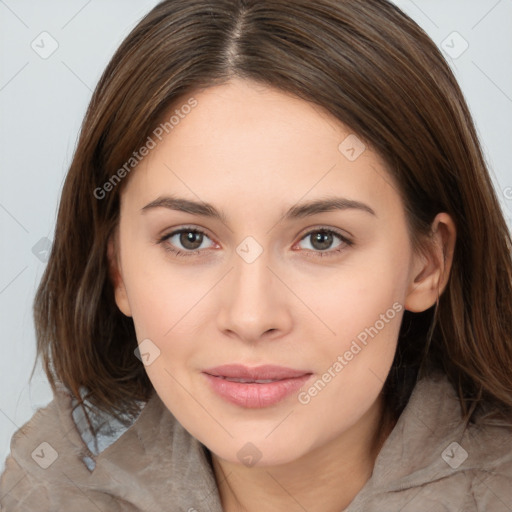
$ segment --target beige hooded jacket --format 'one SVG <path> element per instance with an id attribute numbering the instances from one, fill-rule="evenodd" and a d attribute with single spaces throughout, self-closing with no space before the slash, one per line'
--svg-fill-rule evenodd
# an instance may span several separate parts
<path id="1" fill-rule="evenodd" d="M 179 424 L 155 392 L 132 424 L 117 428 L 108 422 L 104 424 L 108 435 L 102 440 L 87 438 L 87 432 L 77 427 L 81 422 L 71 411 L 74 400 L 63 388 L 49 405 L 41 409 L 12 437 L 11 450 L 0 480 L 0 502 L 2 512 L 114 512 L 118 511 L 171 512 L 223 512 L 207 450 Z M 373 474 L 344 512 L 512 512 L 512 432 L 504 427 L 473 425 L 464 430 L 460 417 L 460 406 L 453 388 L 441 373 L 434 377 L 418 381 L 407 405 L 376 459 Z"/>

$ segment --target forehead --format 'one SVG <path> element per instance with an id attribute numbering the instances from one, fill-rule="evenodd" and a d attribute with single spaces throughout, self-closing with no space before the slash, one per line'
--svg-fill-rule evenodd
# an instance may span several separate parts
<path id="1" fill-rule="evenodd" d="M 281 212 L 283 206 L 333 193 L 371 204 L 375 210 L 401 212 L 401 202 L 395 185 L 380 156 L 367 146 L 346 126 L 320 107 L 275 89 L 251 82 L 235 80 L 224 85 L 212 87 L 192 94 L 197 106 L 181 110 L 178 100 L 163 118 L 163 123 L 179 110 L 180 116 L 174 116 L 172 125 L 143 160 L 130 178 L 126 193 L 141 207 L 161 195 L 173 193 L 195 200 L 201 199 L 213 204 L 221 204 L 226 212 L 230 207 L 261 213 L 262 209 L 271 210 L 274 205 Z M 185 106 L 190 98 L 184 97 L 181 104 Z"/>

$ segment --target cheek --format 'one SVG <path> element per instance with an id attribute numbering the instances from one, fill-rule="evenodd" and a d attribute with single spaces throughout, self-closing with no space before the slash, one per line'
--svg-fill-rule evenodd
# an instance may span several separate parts
<path id="1" fill-rule="evenodd" d="M 325 328 L 318 322 L 326 340 L 332 339 L 326 346 L 338 351 L 347 349 L 353 339 L 365 340 L 384 339 L 395 341 L 400 327 L 407 280 L 408 258 L 406 251 L 398 251 L 390 241 L 379 245 L 368 251 L 353 254 L 346 262 L 340 264 L 339 269 L 325 274 L 325 278 L 305 274 L 296 282 L 301 284 L 298 292 L 323 323 Z"/>
<path id="2" fill-rule="evenodd" d="M 206 270 L 202 272 L 186 265 L 178 265 L 167 260 L 161 248 L 143 249 L 147 255 L 144 259 L 138 258 L 135 251 L 125 259 L 124 266 L 130 271 L 127 289 L 138 343 L 147 339 L 152 340 L 150 346 L 159 355 L 145 369 L 154 387 L 168 402 L 168 407 L 177 408 L 184 406 L 190 398 L 182 389 L 193 389 L 192 377 L 197 370 L 197 357 L 205 351 L 204 343 L 205 335 L 200 332 L 216 316 L 211 314 L 206 319 L 205 308 L 211 311 L 211 301 L 215 301 L 215 291 L 211 288 L 219 278 Z M 145 261 L 144 266 L 139 262 Z"/>
<path id="3" fill-rule="evenodd" d="M 321 337 L 313 355 L 317 360 L 316 371 L 318 379 L 299 396 L 299 402 L 305 406 L 301 411 L 304 421 L 314 422 L 315 417 L 320 416 L 330 419 L 333 425 L 349 425 L 355 422 L 364 411 L 368 409 L 377 397 L 387 377 L 395 354 L 398 336 L 403 315 L 403 292 L 405 288 L 404 263 L 389 251 L 387 258 L 382 255 L 387 251 L 377 250 L 373 254 L 368 253 L 363 261 L 342 269 L 330 283 L 330 293 L 325 293 L 316 302 L 315 309 L 333 332 Z"/>
<path id="4" fill-rule="evenodd" d="M 144 338 L 157 339 L 165 337 L 166 333 L 172 333 L 176 326 L 188 323 L 193 316 L 194 306 L 207 291 L 209 280 L 206 276 L 202 277 L 193 269 L 189 266 L 177 264 L 173 262 L 162 247 L 138 242 L 135 236 L 127 230 L 125 247 L 130 247 L 123 256 L 123 269 L 127 293 L 137 334 L 139 340 Z"/>
<path id="5" fill-rule="evenodd" d="M 182 389 L 192 389 L 192 367 L 194 356 L 200 349 L 200 336 L 195 336 L 198 326 L 197 314 L 201 304 L 200 299 L 206 292 L 206 283 L 198 283 L 185 272 L 181 272 L 169 264 L 163 265 L 157 262 L 153 265 L 139 266 L 134 258 L 132 270 L 133 279 L 129 284 L 128 293 L 138 343 L 150 339 L 149 351 L 157 356 L 152 356 L 151 364 L 145 366 L 145 370 L 154 387 L 171 410 L 180 410 L 187 407 L 190 398 Z"/>

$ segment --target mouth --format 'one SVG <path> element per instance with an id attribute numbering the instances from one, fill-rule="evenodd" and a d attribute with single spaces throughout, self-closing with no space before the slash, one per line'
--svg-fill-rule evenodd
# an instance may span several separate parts
<path id="1" fill-rule="evenodd" d="M 204 373 L 229 380 L 245 381 L 248 382 L 266 381 L 270 382 L 280 380 L 300 377 L 312 373 L 306 370 L 300 370 L 274 365 L 264 365 L 252 367 L 236 364 L 230 364 L 215 367 L 204 370 Z"/>
<path id="2" fill-rule="evenodd" d="M 231 403 L 246 408 L 261 408 L 277 404 L 302 387 L 312 376 L 312 372 L 305 370 L 297 370 L 280 366 L 268 365 L 249 367 L 242 365 L 234 364 L 215 367 L 203 371 L 211 389 L 222 398 Z"/>
<path id="3" fill-rule="evenodd" d="M 247 383 L 251 383 L 264 384 L 272 382 L 275 382 L 279 380 L 284 380 L 282 379 L 259 379 L 255 380 L 247 379 L 235 378 L 220 376 L 215 376 L 232 382 Z"/>

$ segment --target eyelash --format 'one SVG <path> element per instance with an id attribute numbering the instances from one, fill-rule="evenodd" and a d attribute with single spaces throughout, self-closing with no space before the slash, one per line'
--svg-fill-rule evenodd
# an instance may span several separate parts
<path id="1" fill-rule="evenodd" d="M 313 253 L 315 257 L 332 257 L 337 255 L 347 248 L 353 246 L 355 243 L 337 231 L 330 228 L 326 228 L 322 227 L 313 229 L 304 234 L 299 241 L 300 241 L 315 233 L 326 233 L 335 235 L 344 243 L 334 250 L 321 251 L 305 250 Z M 172 238 L 175 234 L 194 232 L 192 233 L 201 234 L 209 238 L 205 232 L 199 229 L 191 227 L 183 227 L 161 237 L 157 242 L 158 244 L 162 244 L 167 252 L 173 253 L 176 257 L 187 257 L 199 254 L 203 250 L 187 251 L 183 251 L 174 248 L 170 245 L 164 245 L 168 239 Z"/>

